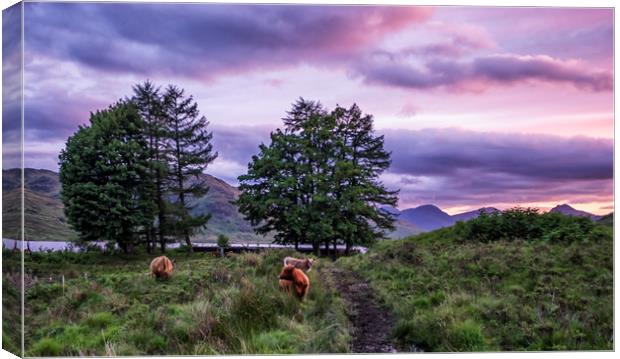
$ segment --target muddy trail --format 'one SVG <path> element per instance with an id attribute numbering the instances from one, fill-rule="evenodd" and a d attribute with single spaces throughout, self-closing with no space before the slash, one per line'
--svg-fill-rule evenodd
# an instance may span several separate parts
<path id="1" fill-rule="evenodd" d="M 352 326 L 352 336 L 351 349 L 353 353 L 397 353 L 396 347 L 390 338 L 390 334 L 395 325 L 395 321 L 390 311 L 380 305 L 378 300 L 368 282 L 359 275 L 351 271 L 340 268 L 333 268 L 330 274 L 334 280 L 334 284 L 339 291 L 346 305 L 348 316 Z"/>

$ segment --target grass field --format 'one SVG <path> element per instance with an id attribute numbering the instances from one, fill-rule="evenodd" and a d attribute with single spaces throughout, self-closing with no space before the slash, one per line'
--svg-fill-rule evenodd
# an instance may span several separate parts
<path id="1" fill-rule="evenodd" d="M 392 335 L 404 346 L 415 345 L 427 351 L 488 351 L 553 350 L 613 350 L 613 246 L 610 229 L 596 228 L 606 234 L 597 240 L 586 242 L 556 243 L 543 241 L 503 240 L 486 243 L 461 241 L 453 227 L 398 241 L 386 241 L 372 248 L 368 255 L 340 259 L 338 263 L 367 277 L 380 297 L 386 301 L 399 320 Z"/>
<path id="2" fill-rule="evenodd" d="M 26 355 L 34 356 L 65 355 L 227 354 L 268 353 L 347 353 L 349 337 L 343 306 L 329 279 L 319 277 L 320 269 L 332 264 L 322 260 L 309 275 L 312 285 L 308 296 L 303 303 L 278 289 L 278 277 L 283 257 L 294 253 L 290 251 L 271 251 L 267 253 L 247 253 L 220 258 L 210 254 L 196 253 L 191 255 L 174 250 L 167 255 L 176 263 L 173 277 L 166 281 L 156 280 L 147 275 L 150 256 L 142 255 L 129 258 L 99 254 L 47 253 L 27 256 L 26 268 L 28 275 L 26 294 Z M 7 260 L 18 260 L 5 250 Z M 61 278 L 65 276 L 64 288 Z"/>
<path id="3" fill-rule="evenodd" d="M 351 342 L 361 334 L 352 330 L 345 309 L 359 308 L 363 301 L 349 298 L 346 305 L 338 291 L 364 286 L 374 292 L 372 305 L 385 304 L 396 320 L 392 329 L 384 328 L 403 350 L 442 351 L 613 350 L 613 247 L 612 228 L 581 218 L 516 210 L 490 216 L 401 240 L 383 241 L 372 247 L 366 254 L 340 258 L 335 263 L 325 257 L 318 260 L 309 275 L 312 284 L 308 298 L 302 303 L 278 289 L 278 275 L 285 255 L 299 255 L 291 250 L 272 250 L 262 253 L 231 254 L 223 258 L 207 253 L 188 254 L 178 249 L 167 254 L 175 263 L 175 273 L 169 281 L 158 281 L 148 276 L 148 265 L 153 255 L 139 254 L 130 256 L 97 252 L 77 253 L 65 252 L 26 254 L 25 298 L 26 302 L 26 356 L 65 355 L 226 354 L 341 353 L 351 351 Z M 4 276 L 3 285 L 5 322 L 3 348 L 19 348 L 19 336 L 7 326 L 19 322 L 19 292 L 13 287 L 15 276 Z M 19 257 L 14 253 L 5 249 L 3 269 L 19 268 Z M 359 283 L 337 286 L 335 282 L 345 272 Z M 373 322 L 373 315 L 367 315 L 367 321 Z"/>

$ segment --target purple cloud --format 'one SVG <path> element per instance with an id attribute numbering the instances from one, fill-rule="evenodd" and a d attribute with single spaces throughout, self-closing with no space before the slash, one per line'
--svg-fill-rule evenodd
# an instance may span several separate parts
<path id="1" fill-rule="evenodd" d="M 369 83 L 400 87 L 404 88 L 425 89 L 443 87 L 461 90 L 473 90 L 478 91 L 486 89 L 490 84 L 513 84 L 523 82 L 534 81 L 552 83 L 568 83 L 578 88 L 594 91 L 613 91 L 613 74 L 609 71 L 592 69 L 577 61 L 556 59 L 545 55 L 527 56 L 508 54 L 481 56 L 469 61 L 435 60 L 422 63 L 410 61 L 406 54 L 412 52 L 408 49 L 405 54 L 394 54 L 387 56 L 381 52 L 376 52 L 359 61 L 356 67 L 356 73 Z"/>
<path id="2" fill-rule="evenodd" d="M 392 165 L 384 177 L 388 186 L 401 190 L 400 203 L 405 206 L 433 203 L 443 207 L 493 205 L 562 201 L 569 199 L 573 203 L 604 202 L 613 197 L 613 140 L 581 137 L 566 138 L 546 135 L 484 133 L 455 129 L 438 130 L 404 131 L 385 131 L 386 146 L 392 153 Z"/>
<path id="3" fill-rule="evenodd" d="M 209 79 L 220 73 L 278 66 L 290 66 L 307 61 L 328 62 L 351 56 L 368 44 L 379 40 L 387 33 L 401 28 L 411 23 L 426 20 L 432 11 L 429 7 L 367 6 L 360 7 L 336 6 L 265 5 L 162 4 L 63 4 L 27 3 L 26 8 L 26 39 L 29 54 L 41 53 L 65 60 L 74 61 L 107 72 L 146 74 L 156 73 L 182 75 Z"/>
<path id="4" fill-rule="evenodd" d="M 567 138 L 549 135 L 537 135 L 486 133 L 454 129 L 432 129 L 416 131 L 385 130 L 386 146 L 392 153 L 392 164 L 390 171 L 394 173 L 418 176 L 458 176 L 463 171 L 472 171 L 478 173 L 504 174 L 544 180 L 588 180 L 611 179 L 613 175 L 613 142 L 609 139 L 598 139 L 583 137 Z"/>
<path id="5" fill-rule="evenodd" d="M 3 156 L 3 168 L 11 168 L 20 166 L 21 157 L 20 153 L 21 147 L 21 60 L 20 52 L 21 44 L 21 4 L 16 4 L 3 11 L 2 18 L 3 39 L 2 40 L 3 79 L 2 84 L 3 91 L 2 100 L 3 104 L 2 111 L 2 134 Z"/>

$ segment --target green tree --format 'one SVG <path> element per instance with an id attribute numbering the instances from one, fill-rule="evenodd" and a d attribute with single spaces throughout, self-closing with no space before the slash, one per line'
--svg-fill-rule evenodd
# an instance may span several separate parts
<path id="1" fill-rule="evenodd" d="M 211 216 L 210 214 L 194 215 L 190 213 L 193 207 L 189 201 L 203 196 L 210 190 L 201 176 L 209 164 L 217 158 L 218 153 L 213 151 L 212 141 L 212 133 L 207 130 L 209 123 L 204 116 L 200 116 L 197 104 L 191 96 L 185 96 L 183 90 L 171 85 L 166 90 L 162 98 L 163 109 L 166 126 L 166 132 L 169 137 L 167 144 L 167 153 L 170 161 L 171 177 L 169 192 L 176 197 L 173 207 L 174 214 L 176 218 L 174 225 L 175 232 L 183 238 L 192 252 L 190 237 L 198 230 L 205 227 Z"/>
<path id="2" fill-rule="evenodd" d="M 300 171 L 296 162 L 297 148 L 297 138 L 284 133 L 278 129 L 271 136 L 271 142 L 269 146 L 262 143 L 259 147 L 259 154 L 253 156 L 246 175 L 239 176 L 241 195 L 235 203 L 241 211 L 254 227 L 256 233 L 263 235 L 274 231 L 274 243 L 285 244 L 295 244 L 296 249 L 304 237 L 304 209 L 302 205 L 302 194 L 299 189 L 298 175 Z"/>
<path id="3" fill-rule="evenodd" d="M 391 165 L 390 154 L 384 148 L 384 137 L 375 135 L 373 127 L 373 119 L 371 115 L 364 115 L 358 105 L 354 104 L 348 109 L 338 106 L 330 113 L 336 122 L 337 143 L 332 176 L 334 183 L 333 195 L 335 199 L 334 218 L 339 218 L 335 223 L 334 237 L 332 241 L 335 247 L 337 240 L 344 241 L 347 253 L 353 244 L 368 244 L 386 235 L 385 230 L 394 230 L 394 216 L 388 212 L 379 210 L 380 205 L 386 205 L 395 206 L 398 200 L 398 191 L 388 191 L 378 178 Z"/>
<path id="4" fill-rule="evenodd" d="M 221 257 L 224 257 L 224 250 L 229 247 L 229 238 L 224 234 L 219 234 L 217 238 L 217 244 L 220 250 L 220 253 Z"/>
<path id="5" fill-rule="evenodd" d="M 150 225 L 153 211 L 153 203 L 149 196 L 149 190 L 141 184 L 150 182 L 149 173 L 149 154 L 148 141 L 144 134 L 145 124 L 134 105 L 127 102 L 120 102 L 104 110 L 90 115 L 90 126 L 80 126 L 77 132 L 67 140 L 66 146 L 59 155 L 60 167 L 61 196 L 69 223 L 78 233 L 81 241 L 86 242 L 102 240 L 116 245 L 125 252 L 131 251 L 140 240 L 140 234 L 145 234 Z"/>
<path id="6" fill-rule="evenodd" d="M 165 149 L 167 137 L 162 99 L 158 88 L 150 81 L 146 81 L 133 87 L 134 96 L 130 99 L 135 105 L 146 124 L 145 133 L 148 140 L 149 156 L 149 172 L 152 182 L 143 184 L 149 192 L 157 212 L 152 214 L 153 219 L 147 232 L 147 250 L 151 250 L 151 245 L 158 239 L 160 249 L 163 253 L 166 247 L 167 221 L 169 202 L 166 197 L 167 185 L 167 180 L 170 176 L 168 154 Z"/>
<path id="7" fill-rule="evenodd" d="M 285 128 L 272 133 L 270 146 L 261 145 L 259 154 L 251 159 L 247 174 L 239 177 L 242 194 L 236 203 L 239 209 L 254 226 L 257 233 L 262 234 L 274 231 L 276 243 L 311 243 L 316 254 L 322 243 L 327 250 L 330 244 L 344 243 L 348 249 L 355 244 L 367 244 L 384 235 L 383 229 L 393 229 L 393 219 L 391 215 L 378 210 L 378 205 L 395 205 L 397 200 L 396 193 L 385 189 L 377 178 L 390 165 L 389 154 L 383 148 L 383 137 L 373 135 L 372 116 L 363 116 L 356 104 L 349 109 L 339 108 L 329 113 L 319 103 L 299 99 L 284 119 Z"/>

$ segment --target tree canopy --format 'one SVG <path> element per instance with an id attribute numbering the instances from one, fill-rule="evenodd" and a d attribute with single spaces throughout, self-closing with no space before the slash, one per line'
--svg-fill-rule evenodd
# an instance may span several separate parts
<path id="1" fill-rule="evenodd" d="M 383 149 L 384 138 L 374 134 L 372 116 L 363 114 L 356 104 L 349 108 L 337 107 L 330 113 L 318 102 L 299 99 L 283 120 L 285 129 L 273 131 L 270 145 L 261 144 L 257 155 L 253 156 L 246 174 L 239 177 L 241 194 L 237 202 L 240 211 L 255 227 L 258 234 L 274 233 L 276 243 L 289 244 L 310 243 L 317 253 L 321 244 L 327 248 L 331 245 L 345 244 L 347 249 L 356 244 L 367 244 L 385 235 L 385 230 L 392 230 L 394 218 L 389 213 L 379 210 L 379 205 L 396 205 L 398 192 L 387 190 L 377 177 L 390 166 L 390 154 Z"/>
<path id="2" fill-rule="evenodd" d="M 125 251 L 130 251 L 136 244 L 145 243 L 149 252 L 158 241 L 162 253 L 168 242 L 182 240 L 191 248 L 190 236 L 206 226 L 211 214 L 191 215 L 191 200 L 204 196 L 209 191 L 201 176 L 217 155 L 212 146 L 212 133 L 207 130 L 209 124 L 204 116 L 200 116 L 197 103 L 181 89 L 170 85 L 163 92 L 150 81 L 134 86 L 133 97 L 121 101 L 105 110 L 91 114 L 90 126 L 80 126 L 77 132 L 69 138 L 59 157 L 60 163 L 61 196 L 69 222 L 78 233 L 80 240 L 86 242 L 103 240 L 117 245 Z"/>

